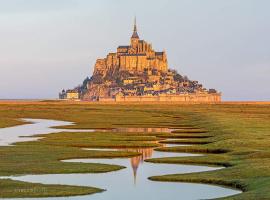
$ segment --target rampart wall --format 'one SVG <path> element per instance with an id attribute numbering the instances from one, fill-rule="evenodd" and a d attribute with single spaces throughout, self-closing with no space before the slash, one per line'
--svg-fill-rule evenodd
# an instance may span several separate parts
<path id="1" fill-rule="evenodd" d="M 106 101 L 125 102 L 201 102 L 210 103 L 221 102 L 221 93 L 215 93 L 211 94 L 188 94 L 170 95 L 150 96 L 118 96 L 115 98 L 101 98 L 98 100 L 103 102 Z"/>

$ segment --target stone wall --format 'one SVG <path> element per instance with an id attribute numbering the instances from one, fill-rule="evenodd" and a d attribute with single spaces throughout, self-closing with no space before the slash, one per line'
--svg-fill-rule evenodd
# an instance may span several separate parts
<path id="1" fill-rule="evenodd" d="M 98 101 L 103 102 L 114 102 L 117 101 L 113 98 L 108 98 L 100 97 Z"/>
<path id="2" fill-rule="evenodd" d="M 117 96 L 115 99 L 111 98 L 103 98 L 98 101 L 106 101 L 125 102 L 185 102 L 212 103 L 221 102 L 221 93 L 216 93 L 214 94 L 189 94 L 171 95 L 151 96 Z"/>

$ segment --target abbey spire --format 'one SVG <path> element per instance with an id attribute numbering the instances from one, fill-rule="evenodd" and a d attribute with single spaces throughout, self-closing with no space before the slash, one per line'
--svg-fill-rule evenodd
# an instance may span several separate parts
<path id="1" fill-rule="evenodd" d="M 130 40 L 131 44 L 131 47 L 134 49 L 138 49 L 137 48 L 139 41 L 139 37 L 137 31 L 136 17 L 135 16 L 134 22 L 133 33 Z M 136 51 L 138 50 L 134 50 Z"/>
<path id="2" fill-rule="evenodd" d="M 130 38 L 135 38 L 139 39 L 139 37 L 137 31 L 136 18 L 136 16 L 134 20 L 134 25 L 132 37 Z"/>

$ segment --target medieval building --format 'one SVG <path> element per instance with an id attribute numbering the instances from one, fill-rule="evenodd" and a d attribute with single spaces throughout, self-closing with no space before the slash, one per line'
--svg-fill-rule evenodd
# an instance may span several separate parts
<path id="1" fill-rule="evenodd" d="M 91 77 L 84 80 L 82 85 L 76 88 L 80 93 L 78 96 L 81 100 L 94 101 L 164 101 L 162 102 L 171 101 L 200 102 L 217 102 L 221 101 L 221 93 L 216 92 L 214 89 L 207 90 L 197 81 L 190 80 L 185 76 L 178 74 L 176 70 L 169 69 L 168 65 L 167 56 L 165 51 L 159 52 L 153 49 L 152 44 L 140 39 L 137 29 L 136 19 L 135 19 L 132 33 L 129 45 L 122 46 L 118 46 L 115 52 L 108 53 L 108 54 L 105 58 L 97 59 L 94 67 L 94 71 Z M 58 97 L 63 98 L 70 96 L 63 91 Z"/>
<path id="2" fill-rule="evenodd" d="M 130 45 L 124 46 L 118 46 L 116 53 L 109 53 L 105 59 L 99 59 L 96 61 L 94 74 L 101 74 L 105 76 L 107 71 L 116 69 L 121 71 L 128 71 L 132 73 L 143 72 L 147 69 L 155 69 L 162 72 L 167 72 L 168 68 L 166 53 L 165 51 L 161 52 L 157 52 L 153 50 L 152 45 L 143 40 L 140 40 L 137 30 L 136 19 L 135 21 L 133 31 L 133 33 L 130 39 Z"/>

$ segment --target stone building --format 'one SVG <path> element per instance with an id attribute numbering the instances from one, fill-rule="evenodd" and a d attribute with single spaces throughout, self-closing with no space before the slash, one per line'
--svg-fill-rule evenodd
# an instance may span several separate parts
<path id="1" fill-rule="evenodd" d="M 80 93 L 78 89 L 73 89 L 71 90 L 67 90 L 66 93 L 66 99 L 71 100 L 76 100 L 80 99 Z"/>
<path id="2" fill-rule="evenodd" d="M 150 43 L 140 39 L 137 31 L 136 18 L 135 20 L 132 35 L 131 35 L 129 45 L 122 46 L 118 46 L 115 52 L 108 53 L 106 57 L 101 59 L 97 59 L 94 67 L 94 71 L 91 77 L 84 80 L 82 85 L 76 88 L 78 91 L 72 90 L 63 91 L 59 94 L 59 98 L 64 99 L 79 99 L 87 101 L 102 101 L 133 102 L 155 101 L 170 102 L 221 102 L 221 94 L 214 89 L 206 90 L 198 81 L 190 80 L 187 76 L 183 76 L 175 70 L 169 68 L 165 51 L 159 52 L 155 51 Z"/>
<path id="3" fill-rule="evenodd" d="M 130 39 L 130 44 L 125 46 L 118 46 L 116 53 L 109 53 L 106 58 L 101 59 L 97 59 L 95 65 L 95 69 L 94 74 L 100 74 L 105 77 L 107 71 L 121 70 L 126 71 L 139 73 L 137 72 L 143 72 L 149 69 L 155 69 L 162 72 L 167 72 L 168 68 L 167 57 L 165 51 L 160 52 L 156 52 L 152 47 L 152 45 L 143 40 L 140 40 L 137 30 L 136 19 L 134 23 L 133 33 Z"/>

